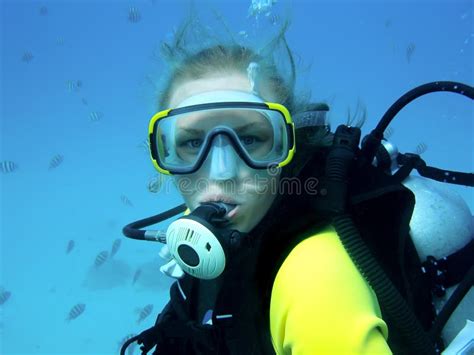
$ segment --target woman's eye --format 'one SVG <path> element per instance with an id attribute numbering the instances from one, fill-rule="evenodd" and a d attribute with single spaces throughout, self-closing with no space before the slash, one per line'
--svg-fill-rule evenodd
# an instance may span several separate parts
<path id="1" fill-rule="evenodd" d="M 200 139 L 190 139 L 192 140 L 188 140 L 184 143 L 187 148 L 191 148 L 195 149 L 200 147 L 202 143 L 202 140 Z"/>
<path id="2" fill-rule="evenodd" d="M 257 142 L 257 138 L 254 136 L 242 136 L 241 139 L 242 143 L 246 145 L 251 145 Z"/>

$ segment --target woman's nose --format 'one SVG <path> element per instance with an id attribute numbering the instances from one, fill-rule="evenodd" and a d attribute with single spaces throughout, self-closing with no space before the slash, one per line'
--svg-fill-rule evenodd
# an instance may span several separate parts
<path id="1" fill-rule="evenodd" d="M 208 172 L 209 179 L 214 180 L 227 180 L 235 178 L 237 175 L 238 165 L 241 160 L 228 137 L 219 133 L 213 140 L 210 151 L 206 159 L 205 166 Z"/>

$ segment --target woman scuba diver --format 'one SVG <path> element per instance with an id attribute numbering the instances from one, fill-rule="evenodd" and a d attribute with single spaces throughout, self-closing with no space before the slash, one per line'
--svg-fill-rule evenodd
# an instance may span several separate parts
<path id="1" fill-rule="evenodd" d="M 175 63 L 159 100 L 159 109 L 149 123 L 151 159 L 158 172 L 171 176 L 185 203 L 162 215 L 132 223 L 124 228 L 124 233 L 131 238 L 167 242 L 162 254 L 170 261 L 161 270 L 177 279 L 170 289 L 170 300 L 158 317 L 155 325 L 127 342 L 138 341 L 144 354 L 155 348 L 154 354 L 223 354 L 412 353 L 436 353 L 437 338 L 426 335 L 434 317 L 428 288 L 413 295 L 407 287 L 422 280 L 421 269 L 406 276 L 398 261 L 419 267 L 413 243 L 405 240 L 414 204 L 413 194 L 396 180 L 359 155 L 360 128 L 340 126 L 333 135 L 325 119 L 326 106 L 320 105 L 307 116 L 310 105 L 294 93 L 294 61 L 284 36 L 285 27 L 278 38 L 258 53 L 244 46 L 217 44 L 195 51 L 187 50 L 181 37 L 176 39 L 174 46 L 163 46 L 165 54 Z M 166 235 L 139 229 L 183 212 L 186 214 L 169 225 Z M 291 67 L 289 78 L 284 77 L 275 64 L 275 49 L 279 46 L 284 49 Z M 363 143 L 368 156 L 375 154 L 374 141 L 382 139 L 378 130 Z M 381 211 L 381 203 L 401 211 L 396 218 Z M 411 313 L 409 305 L 418 309 Z"/>

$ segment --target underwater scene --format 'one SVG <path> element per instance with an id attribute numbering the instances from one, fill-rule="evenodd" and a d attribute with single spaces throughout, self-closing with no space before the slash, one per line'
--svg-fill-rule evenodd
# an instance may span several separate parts
<path id="1" fill-rule="evenodd" d="M 361 126 L 362 138 L 371 132 L 394 102 L 410 90 L 427 83 L 446 82 L 440 91 L 418 97 L 400 110 L 383 134 L 401 153 L 419 154 L 427 166 L 441 168 L 449 181 L 452 172 L 472 173 L 474 169 L 474 105 L 461 85 L 474 85 L 474 6 L 471 0 L 394 0 L 385 2 L 346 0 L 225 0 L 33 1 L 1 0 L 1 33 L 0 268 L 0 354 L 118 354 L 126 341 L 153 325 L 170 298 L 170 289 L 181 271 L 163 246 L 165 231 L 178 215 L 146 229 L 160 231 L 153 242 L 124 237 L 123 228 L 132 222 L 164 212 L 185 202 L 172 173 L 173 161 L 167 166 L 159 161 L 169 154 L 166 140 L 153 146 L 154 155 L 150 158 L 150 119 L 158 112 L 171 108 L 162 104 L 174 101 L 162 94 L 169 89 L 170 72 L 185 56 L 181 43 L 192 53 L 217 43 L 250 47 L 261 55 L 274 54 L 276 68 L 294 91 L 294 100 L 321 104 L 324 112 L 323 125 L 334 132 L 339 125 Z M 416 179 L 421 175 L 414 169 L 408 187 L 416 185 L 420 192 L 412 227 L 470 240 L 474 229 L 474 191 L 463 184 L 434 182 L 427 185 Z M 471 289 L 457 314 L 461 321 L 446 336 L 450 343 L 468 318 L 474 320 L 474 295 Z M 431 251 L 446 246 L 453 253 L 450 238 L 423 241 Z M 258 84 L 258 66 L 248 66 L 247 73 L 253 87 Z M 139 344 L 131 343 L 125 354 L 140 354 Z M 233 201 L 224 201 L 228 208 L 234 208 Z M 242 143 L 231 143 L 243 152 Z M 249 153 L 247 160 L 259 161 Z M 281 144 L 291 144 L 291 137 Z M 387 208 L 389 215 L 398 212 Z"/>

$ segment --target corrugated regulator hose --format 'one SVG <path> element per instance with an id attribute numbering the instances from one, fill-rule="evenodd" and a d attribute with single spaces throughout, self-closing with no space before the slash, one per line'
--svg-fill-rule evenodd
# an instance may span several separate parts
<path id="1" fill-rule="evenodd" d="M 360 272 L 374 290 L 384 313 L 384 318 L 392 320 L 394 324 L 400 325 L 397 330 L 410 347 L 414 353 L 421 354 L 436 354 L 434 343 L 429 336 L 424 330 L 418 320 L 408 306 L 404 299 L 382 269 L 362 239 L 350 215 L 344 214 L 334 217 L 333 224 L 337 232 L 344 247 Z"/>

